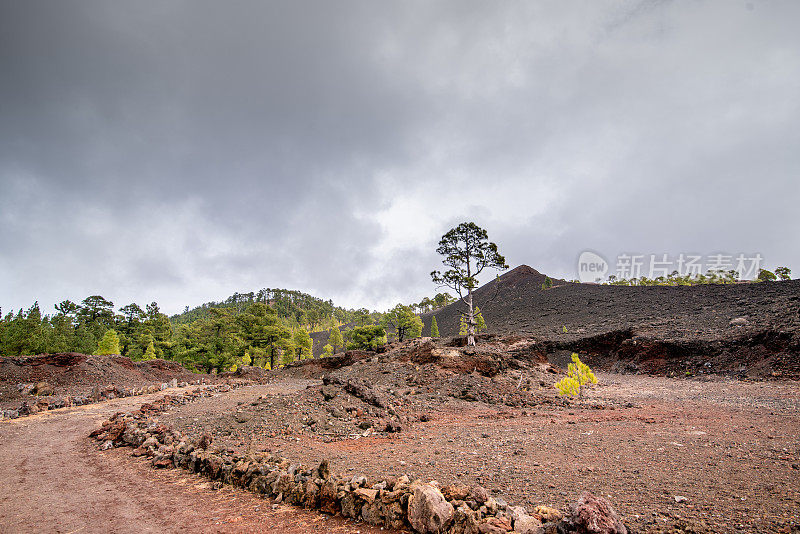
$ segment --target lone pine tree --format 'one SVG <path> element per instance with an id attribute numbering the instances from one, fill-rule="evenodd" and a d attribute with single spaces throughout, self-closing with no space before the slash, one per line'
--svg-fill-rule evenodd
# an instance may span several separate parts
<path id="1" fill-rule="evenodd" d="M 478 277 L 484 269 L 489 268 L 500 270 L 508 269 L 505 259 L 499 252 L 496 244 L 488 241 L 487 231 L 470 222 L 465 222 L 447 232 L 440 240 L 437 252 L 444 257 L 443 264 L 451 268 L 443 272 L 433 271 L 431 276 L 434 283 L 451 288 L 457 292 L 465 308 L 461 315 L 466 319 L 467 330 L 467 345 L 474 346 L 476 322 L 473 301 L 473 291 L 478 285 Z"/>

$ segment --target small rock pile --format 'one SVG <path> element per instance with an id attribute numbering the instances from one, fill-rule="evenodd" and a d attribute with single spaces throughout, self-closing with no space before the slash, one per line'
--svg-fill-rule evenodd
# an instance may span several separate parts
<path id="1" fill-rule="evenodd" d="M 421 338 L 398 344 L 392 344 L 381 348 L 380 352 L 348 351 L 342 356 L 350 362 L 324 372 L 321 376 L 328 384 L 340 386 L 348 393 L 378 407 L 390 400 L 389 390 L 406 395 L 444 402 L 447 397 L 496 405 L 500 404 L 515 407 L 538 406 L 544 404 L 561 403 L 552 387 L 559 371 L 535 355 L 518 352 L 516 343 L 504 342 L 485 343 L 477 347 L 451 347 L 446 340 L 432 340 L 428 338 Z M 321 362 L 305 360 L 285 372 L 298 374 L 302 367 L 316 368 Z M 354 352 L 359 352 L 358 357 L 347 358 Z"/>
<path id="2" fill-rule="evenodd" d="M 394 529 L 410 528 L 422 534 L 501 534 L 511 532 L 521 534 L 553 534 L 571 532 L 583 534 L 626 534 L 626 529 L 608 501 L 585 492 L 567 515 L 546 506 L 538 506 L 530 513 L 523 507 L 510 505 L 500 498 L 493 498 L 484 487 L 453 484 L 442 487 L 435 481 L 411 480 L 405 475 L 372 482 L 363 476 L 345 477 L 332 473 L 327 458 L 314 468 L 292 463 L 288 459 L 267 453 L 235 455 L 221 449 L 211 450 L 212 437 L 206 434 L 193 438 L 150 418 L 174 405 L 188 403 L 199 397 L 213 394 L 221 385 L 176 396 L 166 396 L 131 413 L 118 412 L 90 435 L 101 442 L 101 450 L 125 446 L 134 448 L 132 455 L 147 457 L 153 466 L 159 468 L 180 467 L 209 478 L 216 487 L 228 484 L 283 502 Z"/>
<path id="3" fill-rule="evenodd" d="M 23 401 L 19 408 L 0 410 L 0 420 L 7 419 L 14 419 L 38 413 L 44 411 L 75 406 L 80 406 L 117 398 L 136 396 L 155 393 L 171 388 L 187 387 L 191 384 L 184 382 L 179 382 L 176 378 L 160 384 L 153 384 L 137 388 L 118 387 L 114 385 L 102 386 L 95 386 L 89 394 L 82 395 L 54 397 L 54 388 L 46 382 L 40 382 L 33 384 L 19 383 L 17 387 L 20 393 L 38 397 L 34 402 Z M 200 380 L 192 382 L 193 385 L 200 384 Z"/>

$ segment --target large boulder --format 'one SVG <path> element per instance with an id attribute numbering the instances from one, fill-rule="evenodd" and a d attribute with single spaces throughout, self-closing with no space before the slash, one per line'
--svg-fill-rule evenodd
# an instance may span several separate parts
<path id="1" fill-rule="evenodd" d="M 571 514 L 568 521 L 573 524 L 579 534 L 627 534 L 627 530 L 611 505 L 608 501 L 589 492 L 583 492 L 576 503 L 571 505 Z"/>
<path id="2" fill-rule="evenodd" d="M 429 484 L 421 484 L 416 487 L 409 503 L 408 512 L 408 518 L 410 523 L 415 530 L 423 534 L 438 534 L 447 530 L 452 522 L 454 514 L 454 508 L 437 488 Z"/>
<path id="3" fill-rule="evenodd" d="M 524 507 L 519 506 L 515 507 L 511 506 L 508 509 L 512 519 L 515 533 L 526 534 L 538 534 L 538 530 L 542 523 L 537 516 L 535 517 L 528 514 Z"/>

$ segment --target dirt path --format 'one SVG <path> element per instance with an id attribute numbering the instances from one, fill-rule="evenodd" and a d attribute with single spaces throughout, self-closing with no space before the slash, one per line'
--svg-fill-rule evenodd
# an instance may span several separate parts
<path id="1" fill-rule="evenodd" d="M 271 502 L 243 491 L 227 488 L 215 491 L 200 478 L 177 470 L 155 471 L 141 461 L 129 457 L 124 448 L 101 453 L 86 436 L 103 420 L 116 411 L 131 410 L 159 394 L 115 400 L 93 405 L 52 411 L 30 417 L 0 423 L 0 532 L 116 533 L 177 532 L 279 532 L 294 533 L 319 532 L 364 533 L 379 532 L 366 526 L 286 506 L 273 506 Z"/>

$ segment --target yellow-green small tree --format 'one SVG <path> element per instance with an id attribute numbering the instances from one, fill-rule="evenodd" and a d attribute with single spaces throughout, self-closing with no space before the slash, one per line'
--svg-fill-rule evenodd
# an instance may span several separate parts
<path id="1" fill-rule="evenodd" d="M 323 346 L 323 351 L 321 355 L 321 357 L 329 357 L 333 355 L 333 348 L 331 344 L 327 344 Z"/>
<path id="2" fill-rule="evenodd" d="M 293 340 L 297 356 L 297 360 L 301 360 L 313 357 L 312 349 L 313 345 L 313 341 L 308 332 L 304 328 L 300 328 L 294 331 Z"/>
<path id="3" fill-rule="evenodd" d="M 558 389 L 561 395 L 566 395 L 582 397 L 582 387 L 587 384 L 597 384 L 597 378 L 588 366 L 581 361 L 577 353 L 572 353 L 572 361 L 568 366 L 568 371 L 567 376 L 555 384 L 556 389 Z"/>
<path id="4" fill-rule="evenodd" d="M 120 354 L 119 338 L 115 330 L 107 330 L 99 343 L 96 351 L 96 355 L 115 355 Z"/>
<path id="5" fill-rule="evenodd" d="M 142 359 L 145 360 L 152 360 L 156 359 L 156 354 L 154 345 L 154 341 L 151 339 L 145 351 Z"/>
<path id="6" fill-rule="evenodd" d="M 333 352 L 336 352 L 337 349 L 344 347 L 344 340 L 341 332 L 338 326 L 333 326 L 330 331 L 328 343 L 332 346 Z"/>
<path id="7" fill-rule="evenodd" d="M 433 316 L 431 320 L 430 336 L 436 338 L 440 337 L 437 321 L 435 316 Z"/>
<path id="8" fill-rule="evenodd" d="M 229 370 L 231 372 L 236 372 L 240 367 L 252 365 L 253 360 L 248 351 L 245 351 L 245 354 L 241 357 L 236 358 L 235 362 Z"/>
<path id="9" fill-rule="evenodd" d="M 296 348 L 294 343 L 293 338 L 290 338 L 279 341 L 278 345 L 281 351 L 280 365 L 284 366 L 295 361 L 296 359 Z"/>

